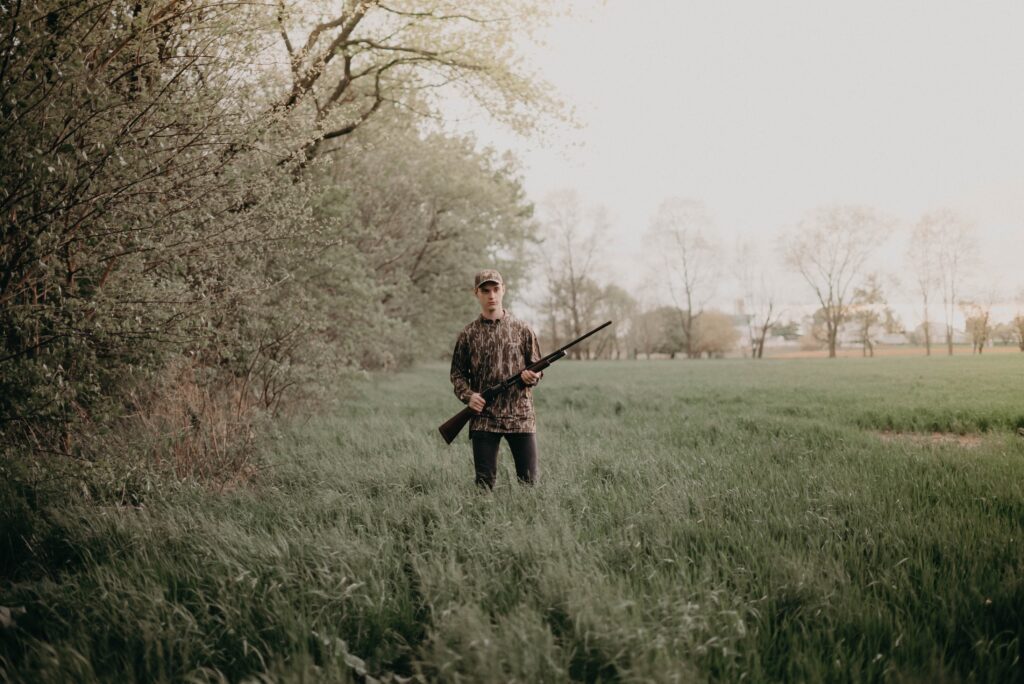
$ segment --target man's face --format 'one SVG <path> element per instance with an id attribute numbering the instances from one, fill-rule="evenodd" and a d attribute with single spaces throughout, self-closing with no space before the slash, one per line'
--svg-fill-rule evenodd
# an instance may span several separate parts
<path id="1" fill-rule="evenodd" d="M 477 288 L 475 293 L 478 300 L 484 313 L 495 313 L 502 310 L 502 300 L 504 292 L 503 285 L 495 283 L 484 283 Z"/>

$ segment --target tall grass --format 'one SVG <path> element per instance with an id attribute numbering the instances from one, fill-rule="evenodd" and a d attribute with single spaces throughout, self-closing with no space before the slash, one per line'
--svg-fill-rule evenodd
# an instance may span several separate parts
<path id="1" fill-rule="evenodd" d="M 363 381 L 331 412 L 279 432 L 265 450 L 263 476 L 247 488 L 221 493 L 181 485 L 161 487 L 139 507 L 84 505 L 5 463 L 0 605 L 26 609 L 0 631 L 0 678 L 15 681 L 236 681 L 248 678 L 296 681 L 420 678 L 433 681 L 1024 681 L 1021 664 L 1024 592 L 1024 441 L 1014 430 L 1024 423 L 1024 357 L 735 362 L 562 363 L 552 368 L 538 392 L 542 481 L 533 489 L 517 486 L 508 463 L 493 495 L 474 490 L 468 443 L 443 446 L 435 427 L 458 408 L 441 367 Z M 880 430 L 979 433 L 983 441 L 975 448 L 878 438 Z"/>

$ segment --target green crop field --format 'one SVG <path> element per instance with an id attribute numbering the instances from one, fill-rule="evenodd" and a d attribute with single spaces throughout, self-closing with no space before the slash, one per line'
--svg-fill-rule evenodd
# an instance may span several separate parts
<path id="1" fill-rule="evenodd" d="M 326 415 L 304 419 L 267 441 L 265 467 L 250 485 L 223 492 L 166 483 L 147 493 L 143 474 L 131 481 L 142 507 L 75 503 L 73 493 L 11 476 L 0 487 L 6 556 L 0 563 L 0 678 L 15 681 L 362 681 L 413 677 L 428 681 L 1024 681 L 1024 414 L 1024 354 L 999 356 L 766 361 L 558 363 L 537 392 L 542 481 L 531 489 L 516 484 L 507 451 L 492 495 L 474 490 L 468 441 L 445 446 L 435 428 L 459 408 L 440 365 L 398 375 L 355 381 Z"/>

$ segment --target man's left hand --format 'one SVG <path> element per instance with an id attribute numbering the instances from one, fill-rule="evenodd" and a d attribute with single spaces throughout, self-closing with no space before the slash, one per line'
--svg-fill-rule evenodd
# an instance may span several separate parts
<path id="1" fill-rule="evenodd" d="M 521 378 L 524 384 L 528 386 L 533 386 L 537 385 L 541 378 L 542 374 L 527 370 L 521 372 Z"/>

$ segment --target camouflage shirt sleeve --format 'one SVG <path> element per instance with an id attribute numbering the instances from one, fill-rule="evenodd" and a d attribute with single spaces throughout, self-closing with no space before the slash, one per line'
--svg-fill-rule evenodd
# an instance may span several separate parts
<path id="1" fill-rule="evenodd" d="M 455 395 L 464 403 L 468 403 L 471 396 L 474 392 L 472 388 L 472 376 L 468 335 L 463 331 L 457 338 L 451 364 L 450 377 Z"/>

